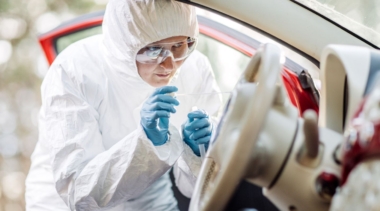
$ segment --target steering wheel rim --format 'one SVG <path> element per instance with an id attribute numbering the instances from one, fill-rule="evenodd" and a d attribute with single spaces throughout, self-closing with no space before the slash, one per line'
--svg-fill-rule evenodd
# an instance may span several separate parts
<path id="1" fill-rule="evenodd" d="M 245 72 L 246 79 L 250 85 L 253 81 L 253 73 L 258 76 L 258 83 L 253 86 L 248 88 L 253 95 L 247 102 L 245 111 L 235 111 L 240 113 L 241 117 L 238 121 L 233 121 L 234 109 L 240 109 L 234 107 L 233 98 L 232 96 L 231 101 L 230 109 L 226 114 L 224 123 L 221 128 L 220 133 L 215 142 L 210 148 L 203 163 L 194 191 L 190 206 L 190 210 L 212 211 L 222 210 L 235 190 L 241 179 L 243 179 L 247 171 L 252 153 L 254 149 L 264 122 L 276 96 L 277 86 L 276 84 L 279 79 L 281 68 L 280 60 L 281 56 L 281 51 L 275 44 L 265 44 L 255 55 L 252 59 Z"/>

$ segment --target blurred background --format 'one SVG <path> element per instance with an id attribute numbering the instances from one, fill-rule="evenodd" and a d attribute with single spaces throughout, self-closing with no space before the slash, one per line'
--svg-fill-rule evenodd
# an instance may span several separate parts
<path id="1" fill-rule="evenodd" d="M 43 78 L 48 68 L 47 62 L 38 43 L 37 36 L 55 27 L 64 21 L 69 20 L 79 15 L 94 11 L 104 10 L 107 0 L 0 0 L 0 156 L 0 211 L 20 211 L 25 210 L 24 193 L 24 183 L 30 164 L 29 158 L 38 139 L 37 118 L 40 105 L 40 86 Z"/>

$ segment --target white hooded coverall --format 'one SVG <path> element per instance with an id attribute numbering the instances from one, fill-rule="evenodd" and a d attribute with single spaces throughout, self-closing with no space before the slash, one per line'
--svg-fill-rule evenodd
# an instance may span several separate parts
<path id="1" fill-rule="evenodd" d="M 167 172 L 173 167 L 177 186 L 184 195 L 191 196 L 201 161 L 182 140 L 180 126 L 186 119 L 193 106 L 206 110 L 210 115 L 217 115 L 221 101 L 217 94 L 200 97 L 178 97 L 180 104 L 170 119 L 171 138 L 163 145 L 155 147 L 148 138 L 140 124 L 140 107 L 155 88 L 146 83 L 139 75 L 136 67 L 135 58 L 138 50 L 150 43 L 174 36 L 198 37 L 198 27 L 194 8 L 184 4 L 167 0 L 111 0 L 107 6 L 103 24 L 103 34 L 87 38 L 73 44 L 63 51 L 53 63 L 44 80 L 41 88 L 42 98 L 42 105 L 39 118 L 39 139 L 32 157 L 32 164 L 26 182 L 26 210 L 80 210 L 149 210 L 160 211 L 177 210 L 177 203 L 172 193 L 170 180 Z M 195 51 L 186 60 L 169 85 L 177 86 L 180 93 L 219 92 L 209 62 L 200 52 Z"/>

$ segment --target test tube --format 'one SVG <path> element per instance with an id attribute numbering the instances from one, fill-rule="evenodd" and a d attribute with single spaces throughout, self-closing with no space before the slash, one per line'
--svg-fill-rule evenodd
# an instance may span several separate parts
<path id="1" fill-rule="evenodd" d="M 175 98 L 176 97 L 176 93 L 174 92 L 170 92 L 172 93 L 166 93 L 166 95 L 169 95 Z"/>
<path id="2" fill-rule="evenodd" d="M 199 147 L 200 152 L 202 163 L 204 161 L 205 157 L 205 153 L 206 153 L 204 144 L 200 144 L 198 145 Z"/>

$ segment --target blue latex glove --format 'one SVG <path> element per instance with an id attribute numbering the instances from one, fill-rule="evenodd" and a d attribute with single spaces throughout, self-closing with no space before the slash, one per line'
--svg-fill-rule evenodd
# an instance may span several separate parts
<path id="1" fill-rule="evenodd" d="M 169 127 L 169 123 L 170 113 L 175 113 L 176 109 L 173 107 L 179 105 L 179 102 L 172 96 L 165 94 L 179 91 L 175 86 L 165 86 L 156 89 L 152 95 L 145 101 L 140 112 L 141 120 L 141 124 L 147 136 L 152 142 L 156 146 L 165 144 L 168 139 L 169 133 L 168 129 Z"/>
<path id="2" fill-rule="evenodd" d="M 184 124 L 183 123 L 182 128 L 183 138 L 185 142 L 192 150 L 197 156 L 200 156 L 199 146 L 197 145 L 201 144 L 205 144 L 205 149 L 207 150 L 208 148 L 212 132 L 213 125 L 212 124 L 207 113 L 205 111 L 201 110 L 198 110 L 191 112 L 188 114 L 188 118 Z"/>

